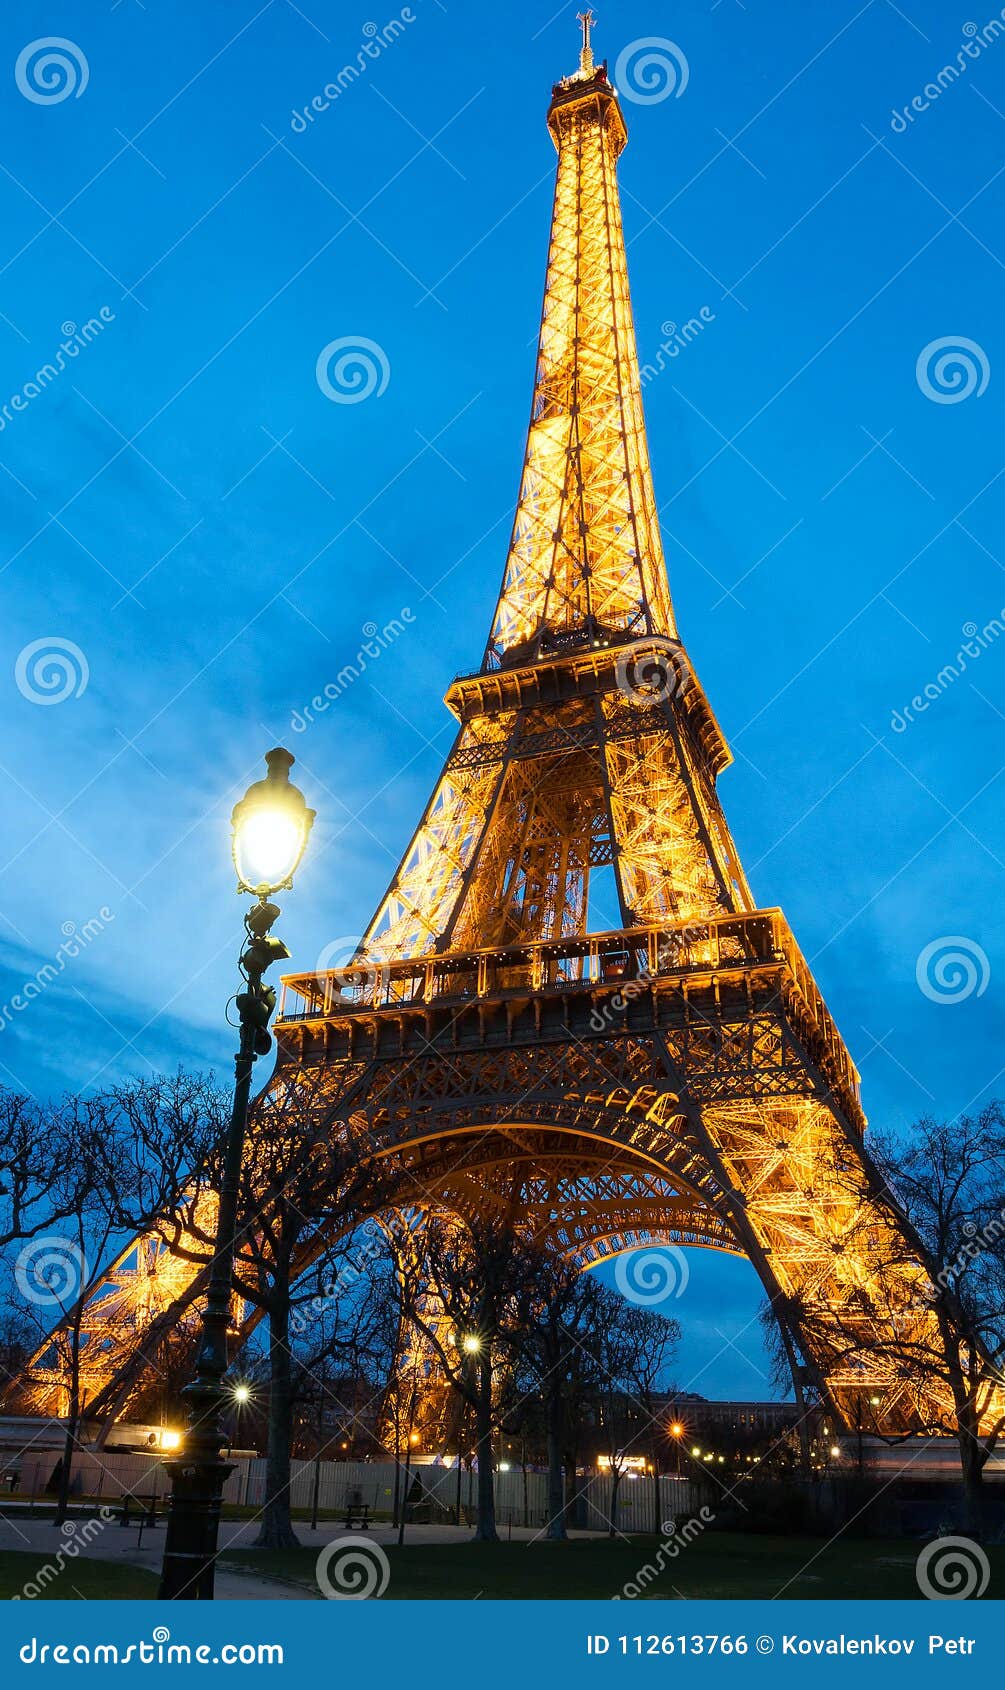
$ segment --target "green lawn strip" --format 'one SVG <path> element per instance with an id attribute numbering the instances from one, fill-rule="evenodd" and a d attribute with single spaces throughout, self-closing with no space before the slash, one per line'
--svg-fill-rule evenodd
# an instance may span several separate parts
<path id="1" fill-rule="evenodd" d="M 659 1543 L 651 1537 L 627 1541 L 576 1540 L 563 1544 L 423 1544 L 387 1547 L 391 1571 L 387 1599 L 608 1599 L 623 1592 L 646 1599 L 705 1598 L 771 1598 L 782 1592 L 787 1599 L 920 1599 L 914 1568 L 920 1544 L 912 1541 L 835 1540 L 710 1533 L 659 1563 Z M 224 1563 L 236 1570 L 294 1583 L 316 1593 L 315 1568 L 318 1551 L 306 1548 L 292 1551 L 227 1550 Z M 1005 1551 L 993 1548 L 990 1596 L 1005 1593 Z"/>
<path id="2" fill-rule="evenodd" d="M 90 1600 L 104 1598 L 116 1600 L 156 1599 L 159 1580 L 154 1573 L 122 1563 L 80 1556 L 70 1559 L 59 1570 L 56 1559 L 57 1543 L 50 1554 L 45 1551 L 0 1551 L 0 1599 L 7 1600 L 19 1595 L 23 1600 Z"/>

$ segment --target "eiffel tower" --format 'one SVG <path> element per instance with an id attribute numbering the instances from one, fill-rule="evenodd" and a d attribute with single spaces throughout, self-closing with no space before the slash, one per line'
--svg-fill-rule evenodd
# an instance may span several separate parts
<path id="1" fill-rule="evenodd" d="M 881 1348 L 850 1363 L 837 1331 L 926 1326 L 928 1273 L 907 1242 L 890 1288 L 896 1216 L 883 1202 L 866 1150 L 858 1073 L 780 910 L 755 906 L 715 789 L 732 756 L 678 632 L 667 578 L 647 444 L 616 169 L 628 135 L 616 87 L 593 58 L 587 13 L 579 69 L 555 85 L 547 119 L 558 162 L 533 404 L 519 499 L 497 607 L 480 669 L 453 682 L 445 697 L 458 729 L 446 765 L 388 890 L 348 968 L 286 978 L 277 1026 L 280 1073 L 307 1073 L 332 1096 L 332 1120 L 362 1124 L 375 1157 L 394 1158 L 402 1210 L 490 1205 L 519 1175 L 523 1224 L 585 1268 L 641 1247 L 700 1246 L 748 1256 L 771 1299 L 808 1317 L 796 1334 L 813 1380 L 846 1425 L 868 1394 L 876 1425 L 889 1432 L 930 1424 L 936 1406 Z M 141 1239 L 92 1290 L 85 1368 L 92 1413 L 121 1411 L 148 1335 L 166 1333 L 199 1288 L 191 1271 Z M 33 1369 L 36 1402 L 57 1403 L 40 1365 Z M 608 925 L 594 932 L 590 916 L 607 891 Z"/>

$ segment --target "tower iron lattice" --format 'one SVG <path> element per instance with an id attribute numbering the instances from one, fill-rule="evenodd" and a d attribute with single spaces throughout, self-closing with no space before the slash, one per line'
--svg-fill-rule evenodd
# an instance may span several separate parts
<path id="1" fill-rule="evenodd" d="M 648 452 L 616 169 L 628 135 L 617 91 L 593 57 L 587 13 L 580 68 L 555 86 L 547 119 L 558 161 L 533 401 L 520 492 L 497 608 L 480 668 L 447 689 L 457 735 L 418 827 L 349 967 L 286 978 L 277 1026 L 280 1082 L 320 1087 L 335 1131 L 356 1131 L 369 1156 L 392 1167 L 397 1213 L 483 1209 L 521 1177 L 522 1223 L 585 1267 L 640 1246 L 694 1245 L 746 1254 L 771 1297 L 793 1314 L 808 1369 L 846 1425 L 869 1395 L 878 1428 L 892 1432 L 934 1425 L 950 1408 L 901 1366 L 906 1338 L 924 1347 L 933 1322 L 930 1276 L 875 1175 L 865 1145 L 858 1073 L 780 910 L 755 906 L 715 786 L 732 756 L 679 635 L 670 594 Z M 141 1241 L 92 1292 L 84 1370 L 91 1413 L 115 1416 L 129 1400 L 149 1328 L 162 1333 L 198 1290 L 198 1278 Z M 56 1407 L 58 1384 L 39 1356 L 31 1372 L 36 1402 Z"/>

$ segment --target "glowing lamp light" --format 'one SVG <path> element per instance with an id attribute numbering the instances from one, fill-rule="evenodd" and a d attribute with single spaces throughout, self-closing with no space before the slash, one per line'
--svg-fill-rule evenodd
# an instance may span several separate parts
<path id="1" fill-rule="evenodd" d="M 465 1353 L 470 1354 L 477 1354 L 481 1348 L 481 1341 L 477 1334 L 468 1334 L 463 1337 L 462 1342 L 462 1348 Z"/>
<path id="2" fill-rule="evenodd" d="M 700 1447 L 696 1446 L 691 1449 L 691 1455 L 696 1458 L 700 1458 L 702 1454 Z"/>
<path id="3" fill-rule="evenodd" d="M 249 1385 L 245 1383 L 238 1383 L 233 1389 L 233 1398 L 236 1404 L 241 1405 L 245 1405 L 250 1401 L 252 1393 Z"/>
<path id="4" fill-rule="evenodd" d="M 677 1438 L 683 1435 L 685 1428 L 681 1423 L 675 1422 L 670 1427 L 670 1432 L 673 1437 Z"/>
<path id="5" fill-rule="evenodd" d="M 290 885 L 303 856 L 315 815 L 307 806 L 302 793 L 290 782 L 289 771 L 296 759 L 285 749 L 277 748 L 266 754 L 267 778 L 251 785 L 232 813 L 232 849 L 239 890 L 264 897 Z"/>
<path id="6" fill-rule="evenodd" d="M 160 1436 L 160 1445 L 161 1449 L 169 1451 L 178 1449 L 181 1444 L 181 1435 L 179 1432 L 170 1430 L 162 1430 Z"/>
<path id="7" fill-rule="evenodd" d="M 839 1458 L 842 1452 L 840 1446 L 835 1444 L 830 1446 L 830 1456 L 833 1458 Z"/>

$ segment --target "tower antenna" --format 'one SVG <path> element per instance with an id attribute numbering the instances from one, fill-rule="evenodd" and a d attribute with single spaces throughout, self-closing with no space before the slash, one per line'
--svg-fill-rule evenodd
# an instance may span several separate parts
<path id="1" fill-rule="evenodd" d="M 596 21 L 595 14 L 589 9 L 584 12 L 576 15 L 582 27 L 583 39 L 580 60 L 580 70 L 581 74 L 588 77 L 593 75 L 595 67 L 592 49 L 591 34 L 592 26 Z"/>

